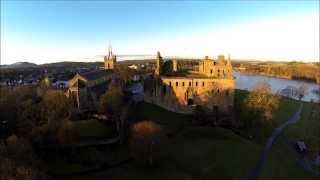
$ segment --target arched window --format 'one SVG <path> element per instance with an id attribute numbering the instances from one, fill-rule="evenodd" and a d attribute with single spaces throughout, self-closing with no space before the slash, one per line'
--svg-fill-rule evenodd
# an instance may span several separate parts
<path id="1" fill-rule="evenodd" d="M 218 93 L 221 91 L 218 89 L 217 92 Z"/>
<path id="2" fill-rule="evenodd" d="M 204 86 L 204 82 L 202 82 L 202 86 Z"/>
<path id="3" fill-rule="evenodd" d="M 185 86 L 185 82 L 182 82 L 182 86 L 184 87 Z"/>
<path id="4" fill-rule="evenodd" d="M 189 86 L 191 86 L 191 82 L 189 82 Z"/>
<path id="5" fill-rule="evenodd" d="M 178 86 L 178 82 L 176 82 L 176 86 Z"/>
<path id="6" fill-rule="evenodd" d="M 213 72 L 212 68 L 210 71 L 211 75 Z"/>
<path id="7" fill-rule="evenodd" d="M 198 86 L 198 82 L 196 82 L 196 86 Z"/>
<path id="8" fill-rule="evenodd" d="M 170 80 L 169 85 L 171 88 L 171 82 Z"/>

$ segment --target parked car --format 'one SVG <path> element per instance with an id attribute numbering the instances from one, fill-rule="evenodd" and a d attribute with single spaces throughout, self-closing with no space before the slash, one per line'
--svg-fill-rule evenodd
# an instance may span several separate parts
<path id="1" fill-rule="evenodd" d="M 302 141 L 297 141 L 296 144 L 296 148 L 299 153 L 304 153 L 307 149 L 307 148 L 304 142 Z"/>

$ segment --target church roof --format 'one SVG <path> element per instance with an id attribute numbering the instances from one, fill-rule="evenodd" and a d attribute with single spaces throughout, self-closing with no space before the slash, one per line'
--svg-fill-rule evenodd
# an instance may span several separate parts
<path id="1" fill-rule="evenodd" d="M 101 70 L 95 71 L 94 71 L 82 73 L 80 73 L 78 74 L 84 78 L 89 81 L 91 80 L 95 80 L 110 74 L 113 73 L 112 71 Z"/>
<path id="2" fill-rule="evenodd" d="M 110 82 L 108 81 L 101 83 L 90 88 L 90 91 L 94 92 L 97 96 L 98 97 L 99 97 L 103 94 L 105 93 L 108 88 L 108 86 Z"/>

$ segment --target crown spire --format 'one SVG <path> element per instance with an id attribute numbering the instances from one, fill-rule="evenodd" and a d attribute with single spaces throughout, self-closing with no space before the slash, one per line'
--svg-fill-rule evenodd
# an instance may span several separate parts
<path id="1" fill-rule="evenodd" d="M 109 43 L 108 52 L 108 58 L 112 58 L 113 53 L 112 52 L 112 47 Z"/>

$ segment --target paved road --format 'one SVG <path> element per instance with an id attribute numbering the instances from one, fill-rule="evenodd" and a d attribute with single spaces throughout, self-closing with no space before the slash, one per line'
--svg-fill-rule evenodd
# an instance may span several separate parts
<path id="1" fill-rule="evenodd" d="M 284 123 L 278 127 L 274 129 L 271 135 L 268 139 L 258 161 L 249 178 L 249 180 L 258 180 L 261 173 L 264 165 L 267 158 L 268 153 L 270 150 L 275 140 L 281 133 L 284 128 L 291 124 L 293 124 L 297 122 L 300 118 L 300 115 L 302 111 L 303 107 L 303 103 L 300 103 L 300 105 L 298 109 L 293 116 L 290 117 L 289 120 Z"/>

